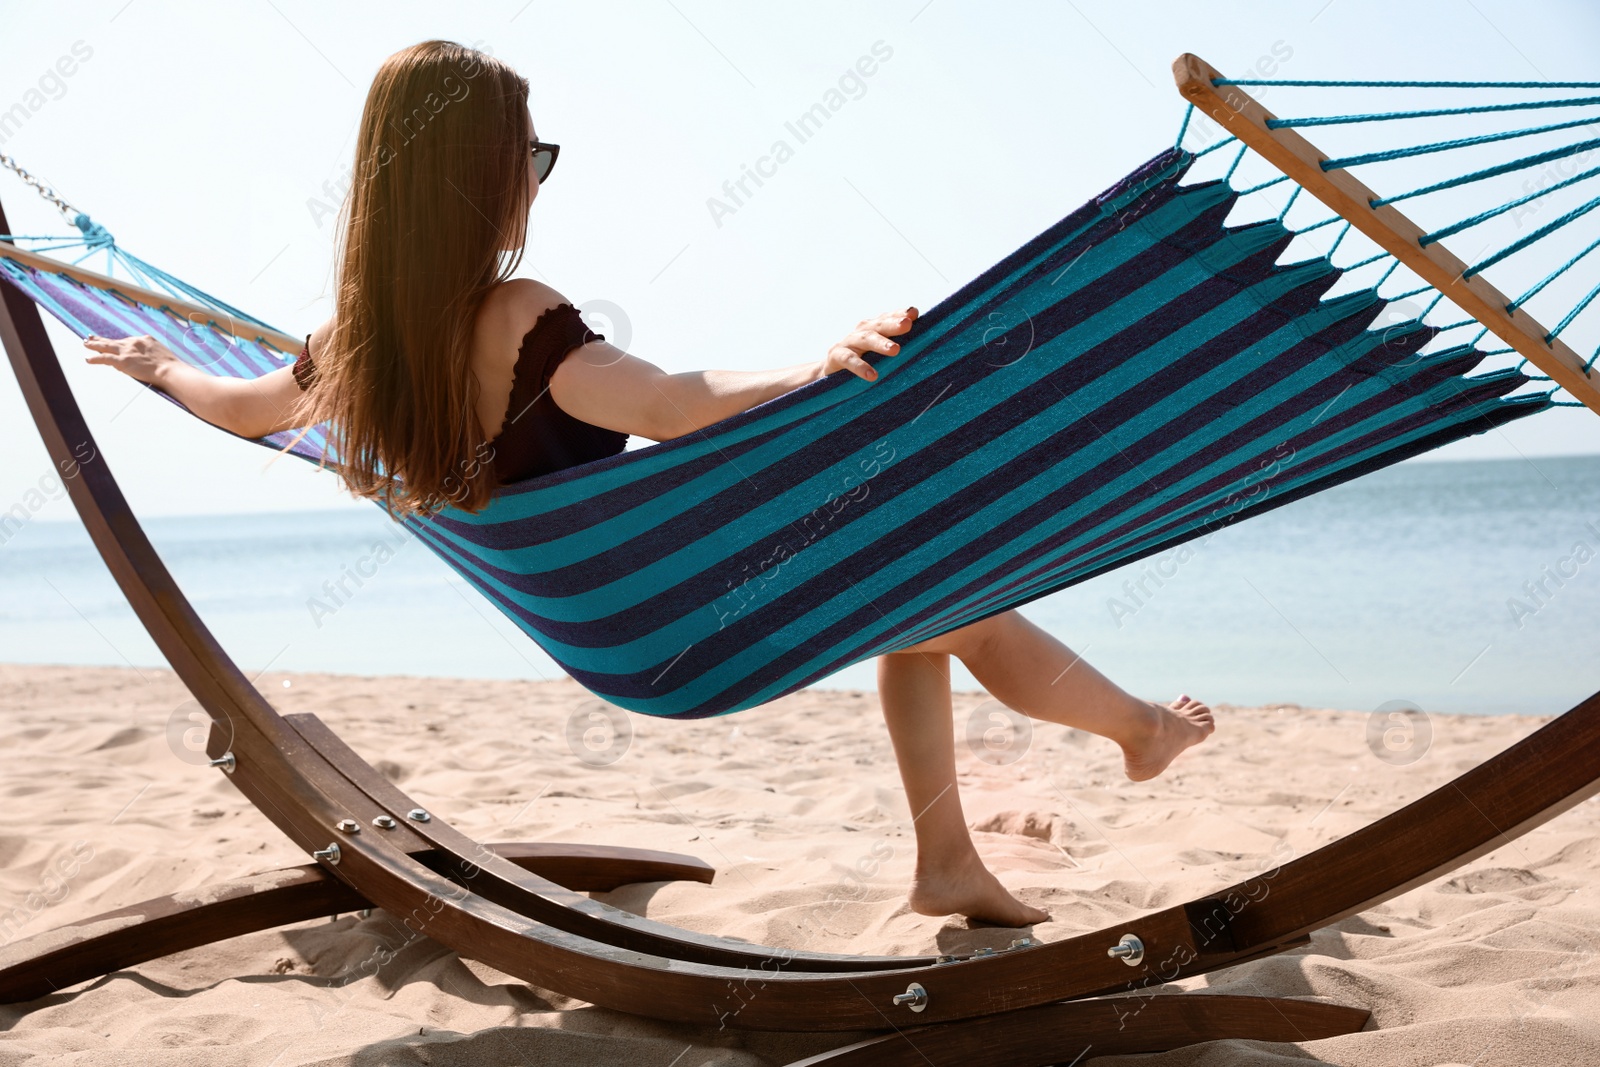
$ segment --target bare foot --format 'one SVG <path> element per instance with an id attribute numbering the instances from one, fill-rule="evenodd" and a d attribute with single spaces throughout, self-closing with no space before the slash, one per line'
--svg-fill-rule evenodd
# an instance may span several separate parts
<path id="1" fill-rule="evenodd" d="M 1043 910 L 1025 905 L 1010 894 L 984 865 L 973 851 L 963 860 L 937 871 L 925 871 L 919 866 L 907 895 L 912 911 L 931 916 L 961 914 L 971 919 L 1006 927 L 1020 927 L 1048 921 L 1050 915 Z"/>
<path id="2" fill-rule="evenodd" d="M 1180 752 L 1206 739 L 1215 729 L 1212 711 L 1208 706 L 1185 695 L 1165 706 L 1145 701 L 1151 711 L 1151 719 L 1146 734 L 1136 743 L 1123 745 L 1126 775 L 1133 781 L 1144 781 L 1160 775 Z"/>

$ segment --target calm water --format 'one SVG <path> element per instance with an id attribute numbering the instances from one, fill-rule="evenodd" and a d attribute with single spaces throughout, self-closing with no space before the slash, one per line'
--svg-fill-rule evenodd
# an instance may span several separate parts
<path id="1" fill-rule="evenodd" d="M 1402 464 L 1217 533 L 1204 544 L 1106 575 L 1021 609 L 1125 686 L 1144 695 L 1170 697 L 1182 689 L 1210 700 L 1240 703 L 1288 702 L 1369 710 L 1389 700 L 1405 700 L 1438 711 L 1555 713 L 1600 688 L 1600 558 L 1600 457 Z M 508 678 L 558 676 L 554 663 L 423 547 L 404 537 L 372 510 L 149 520 L 146 530 L 224 647 L 247 668 Z M 0 547 L 0 662 L 163 665 L 77 523 L 31 521 Z M 873 688 L 871 661 L 829 678 L 831 687 Z"/>

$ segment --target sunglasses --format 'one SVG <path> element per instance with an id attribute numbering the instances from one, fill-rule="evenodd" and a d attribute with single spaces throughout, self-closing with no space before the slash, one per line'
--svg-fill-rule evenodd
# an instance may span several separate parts
<path id="1" fill-rule="evenodd" d="M 535 176 L 541 184 L 552 171 L 559 154 L 559 145 L 546 143 L 536 140 L 529 140 L 532 157 L 532 164 Z"/>

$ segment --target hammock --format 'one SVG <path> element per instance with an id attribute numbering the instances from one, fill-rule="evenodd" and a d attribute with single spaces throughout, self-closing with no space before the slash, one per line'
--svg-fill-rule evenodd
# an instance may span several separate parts
<path id="1" fill-rule="evenodd" d="M 582 685 L 611 703 L 649 715 L 694 719 L 758 706 L 875 655 L 895 651 L 1401 460 L 1563 403 L 1521 364 L 1472 373 L 1494 350 L 1444 335 L 1476 319 L 1440 326 L 1424 321 L 1445 295 L 1428 285 L 1386 298 L 1378 290 L 1401 263 L 1386 253 L 1338 268 L 1331 261 L 1352 222 L 1325 253 L 1279 264 L 1294 238 L 1342 220 L 1338 215 L 1295 231 L 1284 220 L 1302 188 L 1285 176 L 1254 186 L 1233 181 L 1246 146 L 1223 177 L 1182 183 L 1196 163 L 1235 138 L 1193 152 L 1180 140 L 923 314 L 894 359 L 871 356 L 878 382 L 837 373 L 690 435 L 503 488 L 485 511 L 403 519 L 415 536 L 483 593 Z M 297 344 L 187 285 L 179 293 L 215 310 L 210 322 L 189 320 L 84 271 L 53 270 L 42 257 L 4 250 L 0 273 L 80 335 L 153 334 L 182 358 L 213 373 L 252 377 L 286 365 Z M 1286 181 L 1291 194 L 1279 215 L 1240 226 L 1224 222 L 1244 198 Z M 263 439 L 313 462 L 325 455 L 327 436 L 318 428 Z M 87 242 L 157 281 L 172 278 L 125 253 L 80 215 Z M 1428 311 L 1387 329 L 1368 328 L 1388 307 L 1428 291 Z M 1346 273 L 1393 259 L 1378 281 L 1326 297 Z"/>

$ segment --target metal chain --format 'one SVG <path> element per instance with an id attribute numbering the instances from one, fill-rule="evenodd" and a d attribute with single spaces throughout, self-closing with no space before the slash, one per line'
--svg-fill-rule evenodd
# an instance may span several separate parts
<path id="1" fill-rule="evenodd" d="M 0 152 L 0 164 L 13 171 L 28 185 L 32 187 L 44 198 L 55 204 L 70 220 L 75 220 L 82 213 L 65 201 L 50 188 L 42 183 L 19 165 L 13 158 Z"/>

